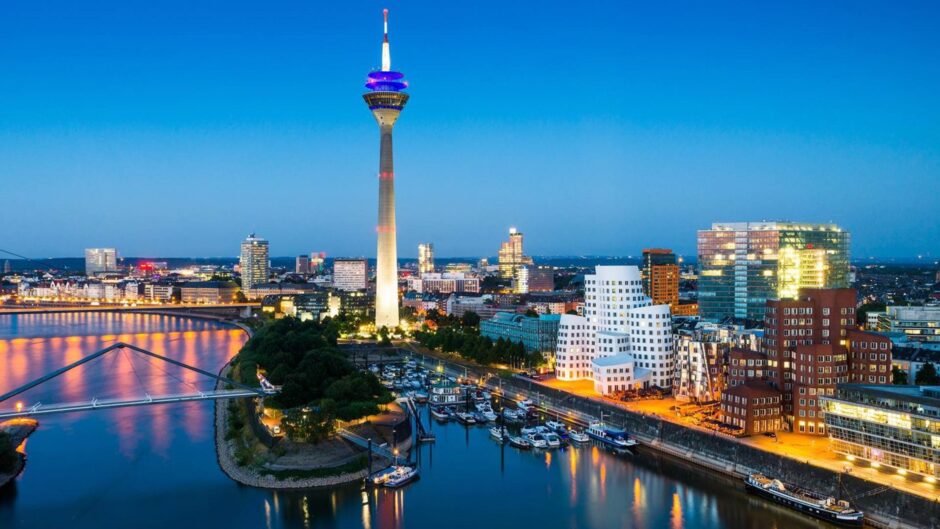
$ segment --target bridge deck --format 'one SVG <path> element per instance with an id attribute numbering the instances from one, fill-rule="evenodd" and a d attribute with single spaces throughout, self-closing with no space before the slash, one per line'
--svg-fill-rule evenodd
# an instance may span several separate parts
<path id="1" fill-rule="evenodd" d="M 93 400 L 88 402 L 59 404 L 44 406 L 40 404 L 17 411 L 6 411 L 0 412 L 0 420 L 15 418 L 66 413 L 81 411 L 130 407 L 194 401 L 252 397 L 259 397 L 259 392 L 254 390 L 240 389 L 232 389 L 230 390 L 212 390 L 201 392 L 154 396 L 150 396 L 140 399 L 113 399 Z M 275 390 L 265 390 L 264 394 L 276 394 Z"/>

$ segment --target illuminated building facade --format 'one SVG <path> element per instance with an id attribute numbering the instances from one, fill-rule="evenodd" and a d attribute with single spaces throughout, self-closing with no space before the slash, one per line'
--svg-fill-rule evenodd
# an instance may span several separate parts
<path id="1" fill-rule="evenodd" d="M 501 244 L 498 254 L 498 272 L 500 277 L 504 279 L 511 279 L 515 277 L 517 269 L 521 266 L 528 264 L 532 264 L 532 260 L 524 255 L 523 244 L 523 234 L 514 228 L 510 228 L 509 233 L 509 239 Z"/>
<path id="2" fill-rule="evenodd" d="M 722 393 L 720 410 L 723 422 L 737 426 L 742 435 L 752 435 L 760 433 L 778 431 L 781 427 L 781 396 L 779 392 L 764 382 L 757 380 L 750 380 L 742 384 L 730 388 Z"/>
<path id="3" fill-rule="evenodd" d="M 513 292 L 517 294 L 527 294 L 533 292 L 548 292 L 554 290 L 554 271 L 551 267 L 545 266 L 523 265 L 516 268 L 516 272 L 512 280 Z"/>
<path id="4" fill-rule="evenodd" d="M 369 91 L 362 95 L 380 128 L 379 201 L 378 207 L 375 312 L 375 324 L 377 329 L 383 327 L 394 328 L 399 326 L 399 308 L 396 229 L 392 135 L 393 127 L 409 98 L 408 94 L 404 92 L 408 85 L 402 73 L 391 70 L 390 50 L 388 36 L 388 9 L 384 13 L 384 37 L 382 49 L 382 70 L 370 72 L 366 86 Z"/>
<path id="5" fill-rule="evenodd" d="M 229 303 L 233 302 L 238 291 L 238 285 L 230 281 L 202 281 L 198 282 L 189 282 L 182 284 L 180 288 L 181 294 L 181 301 L 184 303 Z"/>
<path id="6" fill-rule="evenodd" d="M 240 261 L 241 287 L 247 298 L 253 298 L 252 287 L 267 282 L 269 277 L 269 248 L 268 241 L 252 234 L 241 243 Z"/>
<path id="7" fill-rule="evenodd" d="M 352 291 L 363 290 L 367 288 L 368 276 L 368 265 L 366 259 L 334 259 L 333 264 L 333 273 L 332 277 L 334 289 L 344 291 Z M 396 300 L 397 298 L 397 281 L 396 283 Z"/>
<path id="8" fill-rule="evenodd" d="M 668 305 L 652 305 L 650 299 L 643 294 L 640 270 L 634 266 L 597 266 L 594 274 L 585 276 L 585 293 L 584 316 L 562 315 L 559 325 L 556 355 L 556 375 L 561 380 L 593 379 L 598 393 L 628 390 L 651 385 L 672 389 L 676 357 L 672 341 L 671 316 Z"/>
<path id="9" fill-rule="evenodd" d="M 680 273 L 677 258 L 671 250 L 659 248 L 648 248 L 643 250 L 643 279 L 644 291 L 652 300 L 653 304 L 667 304 L 674 308 L 679 302 L 679 283 Z"/>
<path id="10" fill-rule="evenodd" d="M 849 272 L 849 233 L 832 224 L 807 224 L 783 222 L 746 222 L 742 223 L 714 223 L 711 229 L 698 231 L 698 260 L 699 272 L 698 287 L 699 313 L 703 319 L 715 321 L 730 317 L 759 321 L 763 319 L 766 300 L 795 298 L 800 288 L 848 288 Z"/>
<path id="11" fill-rule="evenodd" d="M 422 243 L 418 245 L 418 274 L 420 275 L 432 273 L 434 272 L 434 251 L 433 244 L 429 243 Z"/>
<path id="12" fill-rule="evenodd" d="M 822 404 L 825 397 L 834 395 L 838 385 L 856 381 L 890 385 L 891 355 L 890 340 L 884 336 L 859 330 L 856 326 L 856 306 L 857 294 L 854 289 L 801 289 L 796 299 L 768 301 L 766 305 L 761 353 L 750 352 L 740 353 L 741 361 L 736 361 L 736 351 L 732 349 L 729 382 L 730 387 L 756 379 L 764 381 L 781 393 L 783 422 L 794 432 L 823 435 L 827 432 Z"/>
<path id="13" fill-rule="evenodd" d="M 116 248 L 92 248 L 90 249 L 85 249 L 85 264 L 86 276 L 92 277 L 98 274 L 113 272 L 118 272 Z"/>
<path id="14" fill-rule="evenodd" d="M 873 467 L 888 466 L 897 469 L 898 473 L 912 472 L 926 477 L 929 482 L 934 482 L 940 474 L 940 386 L 907 386 L 852 384 L 840 384 L 835 394 L 822 398 L 832 450 L 852 460 L 863 460 Z"/>
<path id="15" fill-rule="evenodd" d="M 556 348 L 556 344 L 560 315 L 540 315 L 536 317 L 516 313 L 504 312 L 497 312 L 492 318 L 481 320 L 480 325 L 480 335 L 488 337 L 495 341 L 501 338 L 509 341 L 523 344 L 527 351 L 541 352 L 547 355 L 553 354 Z"/>
<path id="16" fill-rule="evenodd" d="M 426 273 L 417 278 L 408 278 L 408 288 L 419 293 L 435 293 L 439 294 L 462 293 L 479 293 L 481 289 L 481 282 L 479 277 L 462 273 Z"/>

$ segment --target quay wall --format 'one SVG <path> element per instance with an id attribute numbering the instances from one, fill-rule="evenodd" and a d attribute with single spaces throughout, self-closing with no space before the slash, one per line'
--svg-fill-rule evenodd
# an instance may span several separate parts
<path id="1" fill-rule="evenodd" d="M 485 378 L 487 386 L 510 398 L 528 398 L 548 413 L 582 423 L 588 418 L 602 418 L 608 423 L 622 427 L 636 437 L 644 449 L 651 449 L 713 471 L 739 478 L 753 472 L 760 472 L 793 484 L 801 484 L 819 493 L 850 499 L 855 506 L 866 513 L 866 522 L 878 528 L 907 529 L 940 526 L 940 503 L 921 496 L 890 487 L 890 483 L 879 483 L 817 466 L 789 457 L 769 452 L 738 442 L 735 438 L 716 432 L 707 432 L 671 422 L 658 417 L 628 410 L 598 398 L 585 397 L 519 377 L 499 378 L 495 370 L 450 362 L 443 362 L 450 373 Z"/>

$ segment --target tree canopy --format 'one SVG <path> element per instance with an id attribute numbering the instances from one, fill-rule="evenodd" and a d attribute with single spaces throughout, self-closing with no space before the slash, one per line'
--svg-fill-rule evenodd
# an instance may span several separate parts
<path id="1" fill-rule="evenodd" d="M 494 341 L 487 337 L 479 335 L 476 328 L 463 325 L 461 321 L 451 317 L 442 317 L 437 320 L 439 327 L 435 333 L 427 330 L 417 331 L 413 336 L 423 345 L 431 349 L 438 349 L 444 352 L 458 353 L 463 357 L 474 361 L 482 365 L 501 364 L 530 367 L 541 364 L 544 360 L 540 352 L 527 352 L 523 344 L 509 341 L 502 338 Z"/>
<path id="2" fill-rule="evenodd" d="M 921 367 L 917 372 L 915 376 L 915 385 L 940 385 L 940 375 L 938 375 L 936 368 L 933 363 L 928 362 Z"/>
<path id="3" fill-rule="evenodd" d="M 387 389 L 370 373 L 359 371 L 336 346 L 338 323 L 329 321 L 322 323 L 311 321 L 302 322 L 294 318 L 282 318 L 262 327 L 244 346 L 237 359 L 241 380 L 246 383 L 255 383 L 256 368 L 264 369 L 271 383 L 282 386 L 279 395 L 268 397 L 268 405 L 282 409 L 303 408 L 317 409 L 318 417 L 334 417 L 349 420 L 376 413 L 379 405 L 393 400 Z"/>

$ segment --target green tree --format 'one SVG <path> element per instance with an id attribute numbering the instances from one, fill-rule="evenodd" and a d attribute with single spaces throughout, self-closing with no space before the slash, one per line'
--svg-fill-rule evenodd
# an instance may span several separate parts
<path id="1" fill-rule="evenodd" d="M 472 327 L 478 327 L 480 323 L 480 316 L 476 312 L 472 311 L 468 311 L 463 314 L 461 320 L 461 324 L 465 326 Z"/>
<path id="2" fill-rule="evenodd" d="M 235 295 L 235 302 L 240 303 L 245 303 L 248 301 L 246 296 L 243 291 L 239 290 L 238 290 Z"/>
<path id="3" fill-rule="evenodd" d="M 386 326 L 382 326 L 379 330 L 378 334 L 379 336 L 379 341 L 380 345 L 387 346 L 391 345 L 391 341 L 389 335 L 389 330 Z"/>
<path id="4" fill-rule="evenodd" d="M 535 310 L 531 308 L 530 308 L 526 311 L 525 315 L 529 317 L 538 317 L 539 313 Z"/>
<path id="5" fill-rule="evenodd" d="M 921 386 L 940 385 L 940 375 L 938 375 L 936 368 L 933 363 L 929 362 L 922 366 L 920 370 L 918 370 L 915 376 L 915 384 Z"/>
<path id="6" fill-rule="evenodd" d="M 892 366 L 892 384 L 897 385 L 904 385 L 908 384 L 908 375 L 906 371 L 902 370 L 896 366 Z"/>
<path id="7" fill-rule="evenodd" d="M 295 408 L 285 411 L 281 423 L 288 438 L 294 441 L 317 443 L 327 438 L 335 429 L 335 415 L 334 406 L 330 403 L 323 403 L 323 405 L 315 407 L 303 407 Z"/>

